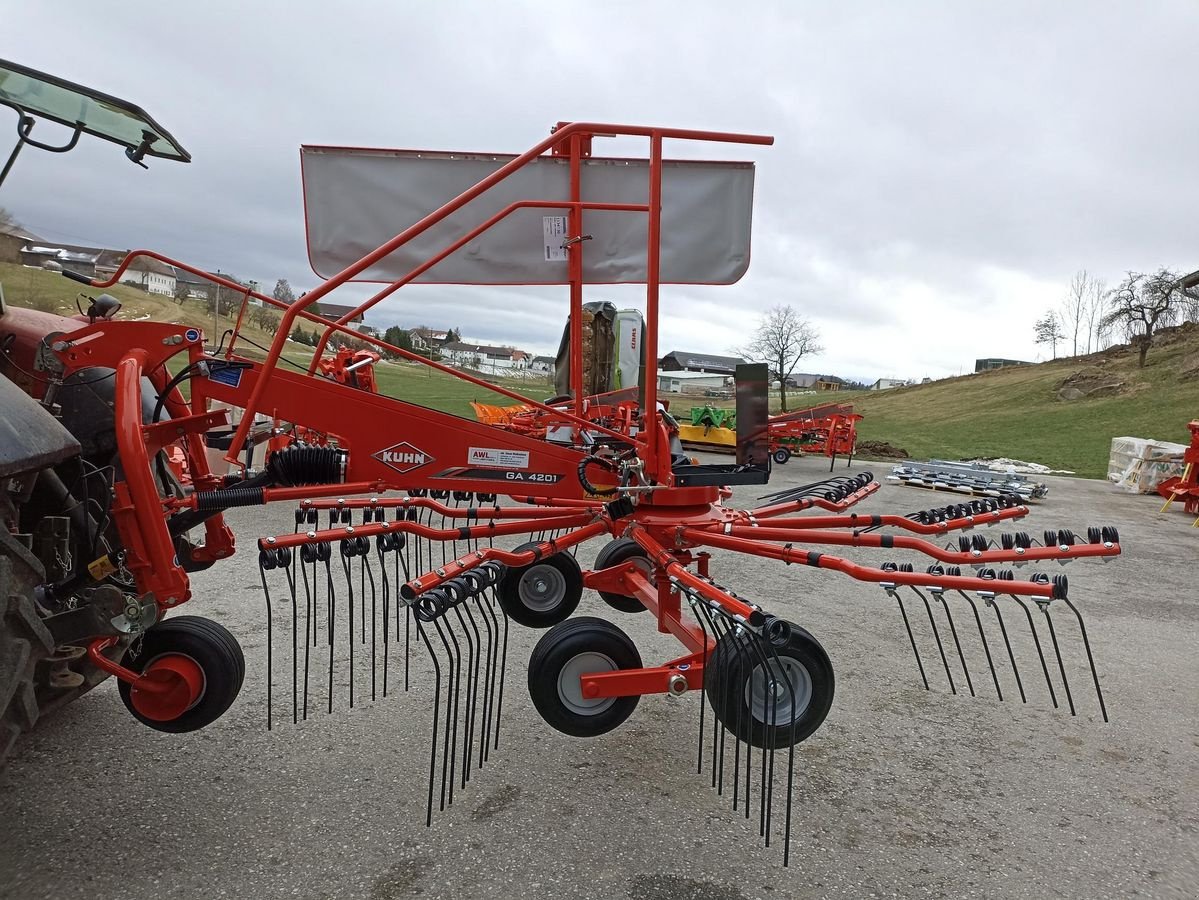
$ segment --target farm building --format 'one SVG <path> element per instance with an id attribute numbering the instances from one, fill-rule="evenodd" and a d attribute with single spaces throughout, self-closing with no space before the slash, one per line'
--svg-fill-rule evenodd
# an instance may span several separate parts
<path id="1" fill-rule="evenodd" d="M 660 372 L 718 373 L 722 375 L 733 375 L 737 365 L 744 364 L 745 360 L 738 357 L 729 357 L 679 351 L 672 351 L 661 358 L 659 365 Z"/>

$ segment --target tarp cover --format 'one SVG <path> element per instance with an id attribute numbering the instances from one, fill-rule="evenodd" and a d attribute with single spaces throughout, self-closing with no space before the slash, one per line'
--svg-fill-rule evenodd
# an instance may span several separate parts
<path id="1" fill-rule="evenodd" d="M 311 265 L 325 279 L 349 266 L 510 161 L 513 156 L 316 147 L 303 147 L 301 153 L 308 249 Z M 661 282 L 731 284 L 743 275 L 749 263 L 754 164 L 735 162 L 667 161 L 663 166 Z M 567 284 L 565 209 L 519 209 L 415 280 L 424 283 L 497 284 Z M 569 161 L 564 158 L 541 156 L 354 279 L 387 283 L 398 279 L 516 200 L 569 200 Z M 643 283 L 646 279 L 647 215 L 642 212 L 585 211 L 584 280 L 588 283 Z M 582 163 L 581 196 L 584 201 L 645 204 L 648 198 L 648 161 L 592 158 Z"/>

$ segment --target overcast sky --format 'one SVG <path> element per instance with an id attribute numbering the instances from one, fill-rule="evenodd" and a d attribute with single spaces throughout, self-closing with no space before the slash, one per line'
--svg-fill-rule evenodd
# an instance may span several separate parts
<path id="1" fill-rule="evenodd" d="M 757 165 L 752 265 L 735 286 L 664 288 L 661 348 L 723 353 L 743 343 L 763 310 L 789 302 L 819 327 L 826 350 L 800 369 L 865 379 L 955 374 L 982 355 L 1036 359 L 1032 322 L 1062 299 L 1071 274 L 1082 267 L 1113 282 L 1127 269 L 1199 269 L 1199 2 L 890 3 L 568 2 L 315 2 L 78 2 L 5 4 L 0 57 L 76 80 L 143 106 L 193 154 L 191 165 L 152 161 L 149 172 L 130 165 L 115 146 L 89 139 L 67 156 L 26 150 L 0 193 L 0 204 L 46 238 L 120 248 L 144 247 L 267 284 L 286 277 L 298 292 L 317 283 L 306 256 L 298 151 L 302 143 L 519 153 L 543 138 L 554 121 L 571 119 L 765 133 L 777 137 L 772 148 L 667 147 L 668 155 L 752 159 Z M 418 287 L 403 290 L 367 319 L 374 324 L 457 326 L 468 336 L 544 352 L 555 346 L 567 313 L 565 289 Z M 587 298 L 643 305 L 643 289 L 594 287 Z M 600 141 L 597 155 L 635 149 Z"/>

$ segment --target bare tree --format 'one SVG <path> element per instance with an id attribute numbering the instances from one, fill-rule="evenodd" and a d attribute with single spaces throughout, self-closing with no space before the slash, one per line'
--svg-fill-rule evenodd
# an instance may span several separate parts
<path id="1" fill-rule="evenodd" d="M 1064 335 L 1072 339 L 1072 355 L 1077 356 L 1079 352 L 1079 333 L 1086 319 L 1087 300 L 1092 290 L 1092 279 L 1086 270 L 1082 269 L 1075 273 L 1071 280 L 1066 298 L 1061 308 L 1060 323 Z"/>
<path id="2" fill-rule="evenodd" d="M 1131 344 L 1137 348 L 1139 366 L 1144 368 L 1155 331 L 1174 322 L 1182 311 L 1184 295 L 1178 274 L 1163 268 L 1151 275 L 1129 272 L 1125 280 L 1112 292 L 1110 308 L 1102 321 L 1111 327 L 1122 327 Z"/>
<path id="3" fill-rule="evenodd" d="M 766 363 L 774 376 L 780 380 L 781 410 L 787 411 L 787 381 L 802 358 L 821 352 L 823 348 L 819 343 L 819 334 L 816 328 L 803 318 L 789 305 L 779 305 L 770 310 L 762 319 L 752 341 L 738 352 L 747 358 Z"/>
<path id="4" fill-rule="evenodd" d="M 1052 357 L 1056 360 L 1056 347 L 1058 343 L 1063 342 L 1065 336 L 1056 313 L 1051 310 L 1040 320 L 1035 323 L 1034 327 L 1036 338 L 1036 343 L 1041 344 L 1047 343 L 1051 345 Z"/>
<path id="5" fill-rule="evenodd" d="M 1099 323 L 1102 319 L 1105 311 L 1108 294 L 1106 283 L 1099 279 L 1093 278 L 1090 284 L 1090 289 L 1086 299 L 1087 343 L 1087 353 L 1104 349 L 1100 344 L 1100 338 Z"/>

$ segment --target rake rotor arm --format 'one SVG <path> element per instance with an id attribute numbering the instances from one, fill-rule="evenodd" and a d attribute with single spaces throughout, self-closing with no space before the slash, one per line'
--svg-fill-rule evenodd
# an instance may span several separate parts
<path id="1" fill-rule="evenodd" d="M 872 482 L 859 490 L 838 501 L 831 501 L 823 497 L 811 497 L 787 501 L 757 508 L 752 511 L 752 515 L 757 518 L 768 518 L 818 508 L 832 512 L 839 512 L 851 507 L 877 491 L 880 486 L 878 482 Z"/>
<path id="2" fill-rule="evenodd" d="M 682 536 L 687 542 L 776 559 L 789 564 L 797 564 L 838 571 L 860 581 L 944 590 L 956 590 L 993 593 L 1007 593 L 1047 599 L 1058 599 L 1065 596 L 1062 583 L 1052 584 L 1018 581 L 1005 581 L 968 576 L 939 575 L 913 572 L 890 571 L 854 563 L 842 558 L 813 551 L 798 550 L 786 547 L 776 547 L 733 535 L 714 534 L 700 529 L 688 528 L 682 530 Z M 761 529 L 752 529 L 758 537 Z"/>
<path id="3" fill-rule="evenodd" d="M 431 527 L 411 520 L 398 520 L 387 522 L 368 522 L 356 525 L 346 525 L 336 528 L 279 535 L 259 539 L 260 550 L 297 547 L 307 544 L 354 538 L 368 538 L 391 533 L 408 534 L 428 540 L 441 541 L 463 540 L 525 534 L 533 530 L 548 530 L 577 527 L 589 523 L 594 517 L 588 513 L 541 519 L 531 522 L 527 519 L 499 524 L 493 523 L 448 529 Z M 494 557 L 507 564 L 524 564 L 499 557 Z M 606 530 L 604 525 L 601 530 L 589 533 L 582 540 Z"/>
<path id="4" fill-rule="evenodd" d="M 994 563 L 1016 563 L 1047 560 L 1068 561 L 1077 558 L 1118 556 L 1121 551 L 1119 544 L 1109 542 L 1096 544 L 1001 549 L 958 551 L 944 549 L 921 538 L 893 535 L 809 529 L 727 525 L 715 526 L 723 535 L 760 541 L 785 541 L 799 543 L 905 550 L 916 551 L 941 562 L 971 565 Z"/>
<path id="5" fill-rule="evenodd" d="M 491 547 L 479 549 L 456 559 L 430 572 L 408 581 L 401 586 L 400 595 L 404 599 L 411 602 L 424 593 L 489 561 L 496 561 L 512 567 L 523 567 L 609 531 L 608 523 L 598 520 L 559 537 L 539 543 L 537 547 L 522 551 L 506 551 Z M 534 529 L 568 527 L 560 524 L 540 522 L 535 525 Z M 496 526 L 510 529 L 502 533 L 527 533 L 530 529 L 526 522 L 522 530 L 516 530 L 509 526 Z"/>
<path id="6" fill-rule="evenodd" d="M 1028 507 L 1016 507 L 987 513 L 978 514 L 933 524 L 924 524 L 901 515 L 853 514 L 846 516 L 811 516 L 799 518 L 771 518 L 768 527 L 772 529 L 787 528 L 792 529 L 851 528 L 855 529 L 885 526 L 899 528 L 919 534 L 940 535 L 950 531 L 967 529 L 981 525 L 989 525 L 1005 520 L 1020 518 L 1029 514 Z M 742 515 L 741 520 L 750 522 L 761 517 L 755 512 Z"/>
<path id="7" fill-rule="evenodd" d="M 601 505 L 588 503 L 566 504 L 550 509 L 490 506 L 449 506 L 428 498 L 402 497 L 386 498 L 371 497 L 352 499 L 303 500 L 299 508 L 320 510 L 339 509 L 402 509 L 415 508 L 429 510 L 447 518 L 460 518 L 486 520 L 529 519 L 559 518 L 569 516 L 576 518 L 586 510 L 599 511 Z M 538 527 L 544 527 L 539 520 Z"/>

